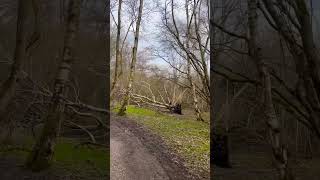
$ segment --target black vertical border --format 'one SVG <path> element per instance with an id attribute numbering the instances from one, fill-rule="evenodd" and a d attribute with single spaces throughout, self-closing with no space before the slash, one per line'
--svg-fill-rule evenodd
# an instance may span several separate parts
<path id="1" fill-rule="evenodd" d="M 213 177 L 213 172 L 214 172 L 212 164 L 213 155 L 211 154 L 211 150 L 213 146 L 213 141 L 212 136 L 213 138 L 214 122 L 214 118 L 213 113 L 214 115 L 214 109 L 213 105 L 214 101 L 214 95 L 213 90 L 214 86 L 213 79 L 214 57 L 213 53 L 214 41 L 213 42 L 214 33 L 213 24 L 211 23 L 213 20 L 214 0 L 208 0 L 209 2 L 209 29 L 210 47 L 210 159 L 209 163 L 210 161 L 209 167 L 210 165 L 210 179 L 214 178 Z"/>
<path id="2" fill-rule="evenodd" d="M 106 108 L 108 112 L 106 116 L 106 123 L 108 127 L 107 132 L 108 137 L 106 137 L 108 140 L 107 144 L 109 148 L 107 156 L 109 156 L 109 162 L 105 162 L 108 163 L 109 163 L 109 169 L 106 171 L 109 171 L 107 179 L 110 179 L 110 164 L 111 166 L 110 157 L 110 79 L 111 75 L 110 68 L 110 63 L 111 59 L 110 54 L 110 0 L 106 0 L 105 2 L 105 6 L 106 26 L 105 38 L 106 38 L 105 44 L 106 60 L 106 71 L 107 75 L 106 82 Z"/>

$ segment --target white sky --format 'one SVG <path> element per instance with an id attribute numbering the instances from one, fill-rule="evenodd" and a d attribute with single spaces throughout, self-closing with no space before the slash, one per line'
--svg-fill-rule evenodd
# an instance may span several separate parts
<path id="1" fill-rule="evenodd" d="M 161 9 L 156 7 L 157 2 L 162 7 L 164 7 L 165 0 L 144 0 L 145 9 L 144 7 L 144 13 L 149 9 L 153 9 L 153 11 L 148 13 L 147 15 L 143 16 L 140 34 L 139 38 L 140 38 L 139 44 L 138 51 L 144 48 L 153 48 L 160 49 L 161 45 L 158 43 L 160 31 L 159 27 L 158 27 L 161 23 L 161 13 L 158 11 Z M 315 34 L 319 34 L 320 30 L 320 0 L 313 0 L 314 12 L 315 24 L 314 24 L 316 32 Z M 123 37 L 128 25 L 128 15 L 126 12 L 125 5 L 123 5 L 122 14 L 123 18 L 122 19 L 122 23 L 123 27 L 122 36 Z M 149 63 L 156 64 L 162 66 L 167 67 L 167 63 L 162 60 L 163 59 L 155 58 Z M 185 19 L 184 9 L 181 9 L 181 11 L 176 11 L 177 21 Z M 117 4 L 112 11 L 116 20 L 117 18 Z M 133 34 L 134 33 L 130 32 L 128 38 L 128 42 L 133 42 Z M 175 0 L 175 3 L 183 3 L 185 0 Z M 316 35 L 319 42 L 320 42 L 320 35 Z M 114 24 L 112 18 L 110 23 Z M 113 4 L 117 0 L 113 0 Z M 183 5 L 181 8 L 184 8 Z"/>
<path id="2" fill-rule="evenodd" d="M 158 42 L 159 40 L 160 29 L 159 25 L 161 25 L 161 13 L 159 12 L 162 8 L 156 7 L 157 3 L 161 6 L 159 7 L 164 7 L 165 0 L 144 0 L 144 3 L 145 7 L 143 11 L 146 13 L 148 11 L 148 14 L 145 14 L 142 19 L 142 23 L 140 28 L 141 28 L 139 36 L 139 42 L 138 51 L 144 48 L 151 48 L 160 49 L 162 45 Z M 123 37 L 129 23 L 128 22 L 128 15 L 125 11 L 124 7 L 123 5 L 122 14 L 123 17 L 122 20 L 123 29 L 122 36 Z M 161 67 L 168 67 L 167 63 L 161 59 L 156 57 L 150 61 L 151 64 L 155 64 Z M 177 21 L 182 20 L 185 18 L 184 13 L 183 11 L 176 11 Z M 119 6 L 115 6 L 115 7 L 112 11 L 115 18 L 117 21 L 117 7 Z M 128 42 L 133 42 L 133 33 L 131 32 L 128 37 Z M 185 1 L 183 0 L 176 0 L 175 4 L 176 3 L 181 3 Z M 112 18 L 111 20 L 112 24 L 114 24 Z M 148 10 L 152 9 L 152 11 Z"/>

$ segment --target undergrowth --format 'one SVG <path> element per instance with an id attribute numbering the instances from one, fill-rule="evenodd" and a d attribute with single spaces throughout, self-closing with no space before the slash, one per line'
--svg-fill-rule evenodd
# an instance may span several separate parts
<path id="1" fill-rule="evenodd" d="M 88 177 L 93 175 L 101 177 L 107 176 L 109 173 L 110 160 L 109 153 L 109 149 L 93 146 L 89 146 L 85 145 L 81 146 L 78 146 L 78 142 L 74 140 L 64 138 L 60 138 L 57 143 L 55 147 L 54 156 L 54 160 L 51 168 L 56 168 L 63 169 L 69 172 L 77 173 L 79 176 L 83 176 Z M 16 158 L 20 159 L 22 163 L 25 161 L 32 148 L 34 141 L 28 138 L 23 146 L 15 145 L 0 145 L 0 157 L 14 156 Z"/>

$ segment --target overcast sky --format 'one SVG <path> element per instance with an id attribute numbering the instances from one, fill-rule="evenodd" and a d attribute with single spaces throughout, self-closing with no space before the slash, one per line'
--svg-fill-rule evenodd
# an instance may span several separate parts
<path id="1" fill-rule="evenodd" d="M 161 17 L 160 8 L 156 8 L 157 2 L 163 8 L 165 0 L 145 0 L 145 5 L 144 12 L 151 9 L 149 13 L 143 17 L 140 34 L 139 49 L 140 50 L 144 48 L 152 48 L 161 49 L 160 46 L 162 46 L 158 43 L 160 31 L 159 25 L 161 24 Z M 319 43 L 320 41 L 320 0 L 313 0 L 313 5 L 314 21 L 315 33 Z M 167 64 L 163 60 L 155 58 L 150 62 L 159 65 L 164 66 Z M 128 15 L 126 15 L 123 8 L 123 14 L 122 12 L 123 17 L 122 24 L 124 25 L 123 29 L 126 29 L 125 25 L 128 24 Z M 184 20 L 185 16 L 182 8 L 181 11 L 176 11 L 177 19 Z M 117 18 L 117 5 L 112 11 L 116 20 Z M 130 35 L 128 38 L 129 41 L 133 42 L 133 33 L 130 33 Z M 182 0 L 176 0 L 176 2 L 185 2 Z M 122 31 L 122 36 L 124 33 Z M 113 23 L 113 20 L 110 21 Z"/>
<path id="2" fill-rule="evenodd" d="M 139 38 L 140 39 L 139 44 L 138 50 L 140 50 L 144 48 L 150 48 L 161 49 L 161 45 L 159 42 L 160 29 L 159 25 L 161 25 L 161 8 L 158 7 L 164 7 L 165 0 L 144 0 L 145 4 L 144 13 L 149 12 L 143 16 Z M 155 64 L 156 64 L 163 67 L 167 67 L 167 63 L 162 60 L 162 59 L 153 57 L 155 58 L 150 61 L 150 63 Z M 128 15 L 125 14 L 124 9 L 123 10 L 122 16 L 127 16 L 127 17 L 123 17 L 122 23 L 124 27 L 123 26 L 123 30 L 127 28 L 128 21 Z M 176 11 L 177 21 L 180 20 L 185 19 L 184 12 L 182 11 Z M 117 18 L 117 6 L 112 10 L 115 18 L 116 20 Z M 130 37 L 128 37 L 128 41 L 134 42 L 133 41 L 133 33 L 130 33 Z M 183 0 L 176 0 L 176 3 L 182 3 L 185 1 Z M 124 32 L 122 32 L 123 36 Z M 112 22 L 113 24 L 113 19 Z"/>

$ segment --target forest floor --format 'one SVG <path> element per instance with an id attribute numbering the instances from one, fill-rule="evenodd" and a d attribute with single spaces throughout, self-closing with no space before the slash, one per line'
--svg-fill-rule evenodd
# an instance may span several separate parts
<path id="1" fill-rule="evenodd" d="M 48 169 L 40 172 L 32 172 L 24 167 L 25 161 L 34 143 L 34 138 L 32 138 L 16 132 L 13 136 L 10 145 L 0 145 L 0 179 L 3 180 L 73 180 L 103 180 L 107 178 L 109 174 L 109 151 L 106 147 L 101 147 L 82 145 L 78 146 L 82 142 L 81 138 L 84 138 L 84 134 L 78 132 L 76 133 L 73 132 L 58 139 L 57 145 L 55 147 L 54 161 L 52 166 Z M 97 140 L 101 143 L 102 143 L 102 140 Z"/>
<path id="2" fill-rule="evenodd" d="M 230 138 L 230 155 L 232 168 L 220 168 L 213 165 L 213 179 L 216 180 L 273 180 L 277 179 L 277 172 L 274 167 L 272 160 L 272 153 L 269 145 L 262 141 L 257 139 L 243 131 L 239 131 L 231 134 L 229 138 Z M 289 162 L 291 166 L 292 171 L 296 180 L 319 180 L 320 174 L 319 168 L 320 164 L 320 157 L 315 157 L 312 159 L 306 159 L 301 157 L 297 158 L 293 158 L 289 156 Z"/>
<path id="3" fill-rule="evenodd" d="M 127 167 L 135 166 L 132 170 L 127 171 L 143 172 L 144 166 L 150 164 L 151 167 L 147 167 L 144 172 L 150 172 L 148 176 L 157 177 L 154 179 L 209 179 L 209 124 L 197 121 L 188 115 L 174 115 L 143 108 L 132 106 L 128 106 L 126 117 L 112 116 L 111 127 L 111 155 L 112 163 L 114 163 L 113 156 L 113 147 L 117 147 L 112 143 L 118 138 L 116 134 L 122 134 L 120 138 L 126 139 L 122 142 L 124 149 L 133 149 L 123 153 L 125 154 L 123 158 Z M 149 154 L 153 160 L 145 160 L 145 158 L 141 158 L 143 153 Z M 136 179 L 151 179 L 141 175 L 137 175 Z M 142 149 L 142 153 L 139 153 L 137 149 Z M 111 177 L 113 172 L 111 163 Z M 132 157 L 138 157 L 137 160 Z M 136 164 L 140 164 L 138 168 Z M 120 129 L 122 133 L 119 133 Z M 162 176 L 165 178 L 160 178 Z"/>

